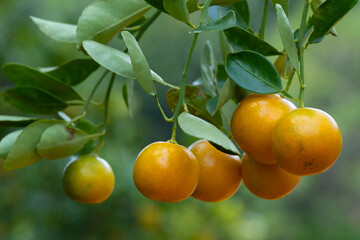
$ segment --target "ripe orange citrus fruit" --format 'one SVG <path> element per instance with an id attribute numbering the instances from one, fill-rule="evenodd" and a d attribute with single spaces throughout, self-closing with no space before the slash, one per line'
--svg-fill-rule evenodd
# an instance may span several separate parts
<path id="1" fill-rule="evenodd" d="M 291 112 L 280 119 L 275 128 L 273 134 L 272 147 L 278 163 L 281 167 L 292 174 L 301 175 L 311 175 L 320 173 L 331 167 L 337 159 L 342 149 L 342 136 L 335 120 L 328 114 L 321 110 L 312 108 L 300 108 Z"/>
<path id="2" fill-rule="evenodd" d="M 192 196 L 197 199 L 208 202 L 218 202 L 230 198 L 239 188 L 241 181 L 241 162 L 239 156 L 229 155 L 218 150 L 207 141 L 205 140 L 199 140 L 191 145 L 189 148 L 194 154 L 199 163 L 200 171 L 200 176 L 198 184 Z"/>
<path id="3" fill-rule="evenodd" d="M 242 159 L 242 169 L 243 181 L 246 187 L 255 195 L 261 198 L 266 199 L 272 200 L 281 198 L 287 195 L 292 192 L 297 185 L 301 179 L 301 177 L 289 173 L 284 170 L 276 164 L 263 164 L 256 161 L 251 158 L 245 153 Z"/>
<path id="4" fill-rule="evenodd" d="M 191 151 L 180 145 L 167 142 L 155 142 L 145 147 L 138 155 L 133 170 L 133 180 L 138 190 L 146 197 L 154 200 L 166 202 L 178 202 L 183 200 L 190 196 L 194 191 L 199 179 L 199 168 L 197 160 Z"/>
<path id="5" fill-rule="evenodd" d="M 110 165 L 103 159 L 97 156 L 93 155 L 85 155 L 73 160 L 72 160 L 65 166 L 62 179 L 63 187 L 67 195 L 72 199 L 76 201 L 84 203 L 95 204 L 100 203 L 106 200 L 111 194 L 113 190 L 115 181 L 114 174 Z"/>
<path id="6" fill-rule="evenodd" d="M 251 94 L 242 100 L 236 108 L 233 114 L 231 122 L 231 131 L 234 139 L 240 148 L 255 160 L 265 164 L 272 164 L 276 163 L 271 147 L 272 135 L 273 130 L 276 124 L 281 117 L 296 108 L 294 104 L 276 94 L 267 95 L 255 94 Z"/>

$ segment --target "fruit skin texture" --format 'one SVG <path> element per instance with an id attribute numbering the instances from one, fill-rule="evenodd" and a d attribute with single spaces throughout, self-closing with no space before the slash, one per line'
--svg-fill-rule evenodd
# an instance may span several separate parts
<path id="1" fill-rule="evenodd" d="M 100 203 L 106 200 L 111 194 L 113 190 L 115 181 L 114 174 L 112 169 L 108 162 L 101 158 L 95 155 L 84 155 L 72 160 L 65 166 L 62 179 L 63 187 L 67 195 L 72 199 L 81 203 L 96 204 Z"/>
<path id="2" fill-rule="evenodd" d="M 246 187 L 255 195 L 259 197 L 264 199 L 273 200 L 281 198 L 287 195 L 292 192 L 300 181 L 301 177 L 289 173 L 282 169 L 279 165 L 275 164 L 263 164 L 251 159 L 248 154 L 244 154 L 242 161 L 242 167 L 243 181 Z"/>
<path id="3" fill-rule="evenodd" d="M 191 145 L 189 148 L 194 154 L 199 163 L 200 171 L 200 176 L 198 184 L 192 196 L 197 199 L 208 202 L 218 202 L 230 198 L 238 189 L 241 183 L 241 162 L 238 156 L 226 154 L 218 150 L 207 141 L 205 140 L 199 140 Z"/>
<path id="4" fill-rule="evenodd" d="M 342 149 L 342 137 L 339 129 L 334 119 L 328 114 L 322 110 L 311 108 L 301 108 L 293 111 L 281 118 L 277 124 L 273 133 L 272 147 L 278 163 L 282 168 L 291 173 L 302 176 L 307 175 L 311 175 L 320 173 L 331 167 L 337 159 Z"/>
<path id="5" fill-rule="evenodd" d="M 153 200 L 167 202 L 179 202 L 191 196 L 195 189 L 199 179 L 199 168 L 197 160 L 191 151 L 180 145 L 167 142 L 155 142 L 145 147 L 138 155 L 133 170 L 133 180 L 138 190 L 145 196 Z"/>
<path id="6" fill-rule="evenodd" d="M 257 94 L 251 94 L 241 101 L 236 108 L 233 114 L 231 122 L 231 131 L 235 141 L 241 149 L 257 161 L 266 164 L 272 164 L 276 163 L 274 155 L 273 155 L 271 146 L 273 129 L 280 118 L 292 110 L 297 108 L 294 104 L 276 94 L 267 95 Z"/>

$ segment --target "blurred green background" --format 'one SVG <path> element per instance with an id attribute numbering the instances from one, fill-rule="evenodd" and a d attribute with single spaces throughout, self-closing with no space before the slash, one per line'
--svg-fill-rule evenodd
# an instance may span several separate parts
<path id="1" fill-rule="evenodd" d="M 261 240 L 268 239 L 360 239 L 360 78 L 360 29 L 360 5 L 358 5 L 336 26 L 339 37 L 328 37 L 320 44 L 310 46 L 305 54 L 306 68 L 306 85 L 305 105 L 320 108 L 332 115 L 339 125 L 343 135 L 344 144 L 341 156 L 331 169 L 319 175 L 304 177 L 296 189 L 289 196 L 275 201 L 263 200 L 253 196 L 243 184 L 236 195 L 222 203 L 204 203 L 191 198 L 179 203 L 172 204 L 156 202 L 145 198 L 136 189 L 132 180 L 132 167 L 138 152 L 151 142 L 170 139 L 171 124 L 165 122 L 157 108 L 155 100 L 147 95 L 137 86 L 136 91 L 134 118 L 130 118 L 121 95 L 122 79 L 116 82 L 110 104 L 110 122 L 101 154 L 112 166 L 116 176 L 116 185 L 112 196 L 104 203 L 97 205 L 87 205 L 74 202 L 64 194 L 61 183 L 62 170 L 69 159 L 54 161 L 41 161 L 34 165 L 11 172 L 0 171 L 0 239 L 22 240 L 55 239 L 190 239 L 198 240 L 229 239 Z M 1 0 L 0 11 L 0 65 L 9 62 L 17 62 L 35 67 L 53 66 L 82 55 L 70 44 L 60 44 L 44 36 L 29 19 L 30 15 L 62 22 L 75 23 L 83 8 L 93 1 L 87 0 L 70 1 L 42 0 L 33 1 L 23 0 Z M 180 80 L 185 59 L 191 39 L 189 28 L 162 14 L 139 42 L 152 68 L 167 81 L 177 84 Z M 201 46 L 207 39 L 211 40 L 220 63 L 217 34 L 202 34 L 193 57 L 188 82 L 195 80 L 200 75 L 199 60 Z M 266 38 L 278 48 L 282 49 L 273 8 L 269 14 Z M 262 9 L 262 1 L 250 1 L 252 27 L 258 30 Z M 302 1 L 291 1 L 290 19 L 293 26 L 299 26 Z M 101 72 L 94 73 L 84 84 L 76 87 L 85 98 Z M 0 101 L 0 114 L 20 114 L 6 104 Z M 181 133 L 177 138 L 180 144 L 188 146 L 195 140 Z M 165 107 L 166 87 L 158 86 L 160 99 Z M 100 121 L 100 109 L 93 108 L 90 117 L 95 121 Z M 9 84 L 0 71 L 0 87 L 3 91 Z M 224 108 L 229 119 L 235 104 L 229 104 Z M 13 129 L 0 129 L 1 137 Z M 290 90 L 296 95 L 298 87 L 295 83 Z M 110 43 L 114 46 L 121 46 L 118 39 Z M 105 89 L 104 85 L 97 98 L 101 99 Z"/>

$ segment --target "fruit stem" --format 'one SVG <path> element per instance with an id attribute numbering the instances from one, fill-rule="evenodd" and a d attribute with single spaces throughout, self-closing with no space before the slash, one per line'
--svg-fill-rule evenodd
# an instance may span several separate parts
<path id="1" fill-rule="evenodd" d="M 91 92 L 82 109 L 78 115 L 79 116 L 74 117 L 69 123 L 69 124 L 73 123 L 82 118 L 86 115 L 86 111 L 96 91 L 101 83 L 105 77 L 109 72 L 109 70 L 106 70 L 100 78 L 96 83 L 93 88 Z"/>
<path id="2" fill-rule="evenodd" d="M 105 108 L 104 109 L 104 118 L 103 122 L 99 128 L 101 132 L 98 144 L 94 152 L 97 153 L 98 153 L 101 148 L 104 144 L 104 138 L 106 125 L 108 122 L 108 112 L 109 100 L 112 88 L 116 75 L 115 73 L 112 73 L 112 75 L 106 92 L 103 104 L 104 104 Z"/>
<path id="3" fill-rule="evenodd" d="M 164 112 L 163 108 L 162 108 L 160 103 L 158 97 L 155 86 L 154 89 L 153 87 L 155 95 L 155 99 L 157 103 L 157 105 L 165 121 L 170 122 L 174 121 L 173 120 L 173 117 L 170 118 L 166 116 L 165 112 Z"/>
<path id="4" fill-rule="evenodd" d="M 264 39 L 266 24 L 267 17 L 268 11 L 269 0 L 265 0 L 263 14 L 261 28 L 259 33 L 259 37 L 262 39 Z"/>
<path id="5" fill-rule="evenodd" d="M 193 37 L 188 54 L 186 60 L 182 76 L 181 85 L 180 90 L 179 97 L 174 114 L 172 118 L 174 122 L 172 130 L 172 135 L 170 141 L 171 142 L 175 142 L 176 144 L 176 137 L 177 121 L 181 106 L 183 106 L 185 93 L 186 86 L 186 82 L 189 68 L 191 58 L 199 35 L 199 33 L 194 33 Z M 207 0 L 204 4 L 203 10 L 200 18 L 198 26 L 202 23 L 203 23 L 207 14 L 208 8 L 212 0 Z"/>
<path id="6" fill-rule="evenodd" d="M 104 120 L 102 124 L 100 129 L 103 130 L 108 122 L 108 112 L 109 100 L 112 88 L 115 78 L 116 74 L 114 73 L 112 73 L 112 75 L 106 92 L 104 100 L 104 104 L 105 108 L 104 111 Z"/>
<path id="7" fill-rule="evenodd" d="M 310 0 L 305 0 L 304 2 L 304 6 L 302 15 L 301 24 L 299 32 L 299 38 L 298 38 L 300 45 L 299 43 L 299 48 L 300 68 L 300 91 L 299 95 L 300 103 L 300 107 L 304 108 L 304 100 L 305 80 L 304 61 L 304 53 L 303 40 L 305 31 L 307 15 L 309 6 L 310 4 Z"/>
<path id="8" fill-rule="evenodd" d="M 292 83 L 292 81 L 296 71 L 294 70 L 296 69 L 292 69 L 292 70 L 289 76 L 288 80 L 285 90 L 287 93 Z"/>

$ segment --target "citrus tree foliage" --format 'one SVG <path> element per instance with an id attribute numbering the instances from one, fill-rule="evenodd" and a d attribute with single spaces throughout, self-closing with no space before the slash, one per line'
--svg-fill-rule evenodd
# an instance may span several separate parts
<path id="1" fill-rule="evenodd" d="M 134 81 L 138 82 L 144 92 L 154 97 L 154 102 L 149 104 L 157 104 L 166 121 L 174 122 L 174 129 L 171 141 L 176 142 L 176 130 L 177 125 L 187 134 L 208 140 L 218 147 L 234 154 L 241 152 L 234 143 L 222 113 L 222 107 L 229 101 L 238 102 L 249 93 L 270 94 L 276 93 L 293 101 L 298 101 L 303 106 L 305 85 L 303 52 L 308 45 L 320 43 L 324 38 L 336 34 L 335 25 L 357 4 L 358 0 L 342 0 L 312 1 L 311 7 L 308 1 L 304 1 L 303 17 L 300 26 L 291 26 L 289 19 L 291 15 L 288 0 L 272 0 L 272 11 L 276 11 L 279 34 L 284 48 L 278 49 L 265 39 L 263 34 L 266 24 L 266 13 L 260 30 L 250 27 L 251 18 L 247 0 L 208 0 L 201 4 L 196 0 L 98 0 L 93 2 L 83 10 L 76 23 L 63 23 L 31 16 L 31 19 L 45 35 L 61 43 L 73 44 L 75 51 L 81 51 L 84 57 L 70 60 L 58 66 L 27 66 L 20 63 L 8 63 L 3 65 L 2 69 L 7 78 L 13 85 L 1 93 L 2 99 L 14 108 L 25 114 L 21 116 L 0 115 L 0 127 L 16 127 L 19 129 L 2 138 L 0 145 L 0 157 L 5 160 L 4 169 L 12 170 L 28 166 L 42 159 L 58 159 L 81 153 L 97 152 L 101 146 L 106 127 L 108 106 L 113 81 L 123 81 L 123 97 L 131 114 L 134 91 Z M 193 38 L 185 64 L 181 83 L 174 85 L 151 69 L 138 42 L 146 30 L 151 31 L 151 25 L 161 13 L 175 19 L 189 26 L 189 31 L 183 34 L 191 34 Z M 89 104 L 94 104 L 92 97 L 100 84 L 107 75 L 111 76 L 102 106 L 105 112 L 102 124 L 96 125 L 85 119 Z M 90 74 L 99 69 L 104 73 L 85 100 L 76 91 L 74 87 L 85 81 Z M 201 77 L 194 83 L 188 82 L 187 75 L 192 53 L 195 47 L 201 48 L 200 68 Z M 156 90 L 159 84 L 169 88 L 166 98 L 170 108 L 174 114 L 171 118 L 166 116 L 159 103 Z M 213 46 L 208 42 L 203 46 L 196 46 L 198 35 L 207 32 L 217 32 L 219 36 L 219 46 Z M 295 74 L 300 81 L 299 96 L 291 96 L 288 91 Z M 71 118 L 64 113 L 65 109 L 73 106 L 83 107 L 78 116 Z M 126 49 L 116 49 L 108 45 L 111 40 L 124 42 Z M 214 48 L 220 48 L 223 58 L 220 63 L 214 56 Z M 193 12 L 200 12 L 200 20 L 192 16 Z M 289 79 L 287 85 L 283 86 L 281 78 Z M 269 60 L 269 56 L 277 56 L 275 63 Z M 313 13 L 307 13 L 310 6 Z M 166 34 L 157 37 L 167 38 Z M 265 0 L 265 5 L 271 1 Z"/>

